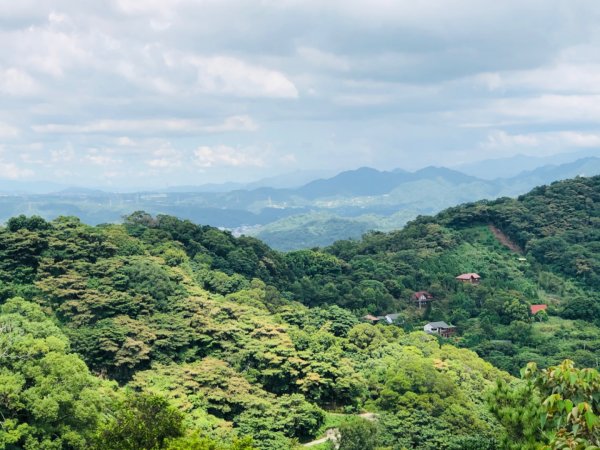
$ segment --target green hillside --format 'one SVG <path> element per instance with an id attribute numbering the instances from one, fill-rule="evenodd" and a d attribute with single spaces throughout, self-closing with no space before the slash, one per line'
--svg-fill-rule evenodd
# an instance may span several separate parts
<path id="1" fill-rule="evenodd" d="M 598 444 L 598 372 L 580 372 L 567 364 L 547 373 L 530 366 L 522 383 L 511 377 L 532 360 L 542 369 L 572 359 L 576 366 L 597 367 L 600 346 L 599 309 L 600 177 L 575 179 L 540 188 L 518 199 L 470 204 L 444 211 L 436 217 L 421 217 L 393 233 L 372 232 L 359 241 L 340 241 L 327 248 L 280 253 L 251 237 L 234 238 L 230 233 L 170 217 L 135 213 L 121 225 L 88 226 L 69 216 L 48 222 L 38 217 L 18 216 L 0 231 L 0 448 L 19 449 L 290 449 L 334 429 L 342 449 L 457 449 L 540 448 L 581 439 L 584 445 Z M 564 373 L 570 386 L 560 385 L 561 400 L 582 409 L 581 419 L 554 409 L 554 403 L 541 403 L 556 376 Z M 457 333 L 448 339 L 422 332 L 424 323 L 443 320 L 455 326 Z M 382 315 L 396 313 L 395 324 L 370 324 L 359 319 L 366 314 Z M 431 292 L 434 299 L 421 309 L 410 300 L 415 290 Z M 478 285 L 461 283 L 454 278 L 464 272 L 477 272 L 483 279 Z M 547 311 L 531 316 L 530 304 L 548 304 Z"/>

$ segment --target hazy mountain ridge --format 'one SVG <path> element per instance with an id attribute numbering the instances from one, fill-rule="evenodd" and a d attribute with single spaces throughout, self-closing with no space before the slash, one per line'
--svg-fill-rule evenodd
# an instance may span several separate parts
<path id="1" fill-rule="evenodd" d="M 575 176 L 600 174 L 600 158 L 588 157 L 567 164 L 542 166 L 509 178 L 486 180 L 451 169 L 440 167 L 428 167 L 412 172 L 399 169 L 384 171 L 366 167 L 340 173 L 332 177 L 314 180 L 297 188 L 279 188 L 263 186 L 252 189 L 237 189 L 224 192 L 167 192 L 113 193 L 95 189 L 64 187 L 51 194 L 29 194 L 0 196 L 0 221 L 19 214 L 37 214 L 50 220 L 61 215 L 76 215 L 89 224 L 121 222 L 123 216 L 140 209 L 155 214 L 167 214 L 218 227 L 227 228 L 239 233 L 255 235 L 277 248 L 287 250 L 296 248 L 328 245 L 336 239 L 357 238 L 368 229 L 387 231 L 398 228 L 419 214 L 432 214 L 452 205 L 484 198 L 490 199 L 523 194 L 535 186 Z"/>
<path id="2" fill-rule="evenodd" d="M 458 164 L 450 167 L 461 172 L 488 180 L 492 180 L 500 178 L 509 178 L 514 177 L 526 171 L 531 171 L 545 166 L 566 164 L 581 159 L 591 157 L 598 157 L 600 154 L 600 149 L 590 149 L 567 152 L 563 152 L 551 155 L 541 156 L 532 156 L 521 154 L 508 157 L 502 157 Z"/>
<path id="3" fill-rule="evenodd" d="M 492 199 L 505 196 L 512 197 L 525 193 L 535 186 L 549 183 L 581 175 L 591 176 L 600 174 L 600 158 L 588 157 L 567 164 L 543 166 L 510 178 L 491 180 L 484 180 L 449 169 L 432 167 L 423 169 L 414 173 L 411 180 L 396 186 L 391 192 L 375 197 L 349 197 L 335 203 L 329 202 L 329 211 L 340 211 L 342 205 L 347 206 L 354 204 L 360 214 L 350 214 L 346 210 L 335 224 L 335 232 L 330 237 L 330 243 L 342 233 L 341 225 L 346 224 L 346 238 L 359 238 L 365 223 L 373 230 L 388 231 L 401 227 L 409 220 L 420 214 L 432 214 L 454 204 L 472 201 L 483 198 Z M 264 240 L 275 247 L 284 250 L 321 245 L 326 241 L 327 222 L 333 218 L 331 217 L 320 223 L 308 214 L 304 222 L 300 221 L 295 233 L 290 224 L 290 219 L 283 218 L 274 223 L 251 229 L 250 233 Z M 392 212 L 381 214 L 385 205 L 396 209 Z M 308 242 L 307 236 L 313 229 L 314 239 Z M 392 220 L 392 216 L 399 212 L 403 212 Z M 390 178 L 386 174 L 385 181 Z"/>

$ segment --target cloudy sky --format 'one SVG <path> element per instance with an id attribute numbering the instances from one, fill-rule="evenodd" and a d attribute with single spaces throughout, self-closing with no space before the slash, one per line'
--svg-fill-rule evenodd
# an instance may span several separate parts
<path id="1" fill-rule="evenodd" d="M 0 0 L 0 179 L 47 180 L 90 186 L 161 186 L 226 181 L 246 181 L 301 169 L 345 169 L 363 166 L 413 169 L 432 164 L 445 165 L 518 154 L 542 155 L 600 147 L 600 2 L 593 0 L 442 0 L 324 0 L 108 0 L 92 2 L 76 0 Z"/>

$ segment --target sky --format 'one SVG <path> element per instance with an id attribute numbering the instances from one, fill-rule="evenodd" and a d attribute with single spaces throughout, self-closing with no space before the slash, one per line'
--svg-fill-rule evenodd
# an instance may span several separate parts
<path id="1" fill-rule="evenodd" d="M 52 181 L 75 185 L 121 188 L 156 187 L 252 180 L 299 170 L 344 170 L 362 166 L 415 169 L 429 165 L 453 165 L 520 154 L 538 156 L 600 148 L 600 2 L 593 0 L 454 0 L 438 1 L 412 0 L 101 0 L 93 2 L 77 0 L 0 0 L 0 179 Z"/>

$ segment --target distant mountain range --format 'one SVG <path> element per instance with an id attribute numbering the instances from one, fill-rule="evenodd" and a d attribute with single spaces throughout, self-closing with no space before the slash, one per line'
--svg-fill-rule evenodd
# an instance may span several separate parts
<path id="1" fill-rule="evenodd" d="M 342 238 L 355 238 L 372 229 L 385 231 L 400 227 L 419 214 L 432 214 L 454 204 L 484 199 L 520 195 L 539 185 L 580 175 L 589 176 L 600 174 L 600 157 L 587 157 L 563 164 L 538 167 L 514 176 L 489 180 L 444 167 L 428 167 L 412 172 L 399 169 L 386 171 L 365 167 L 340 173 L 332 177 L 313 180 L 296 187 L 289 187 L 293 180 L 288 180 L 288 187 L 261 186 L 265 179 L 254 188 L 238 188 L 236 183 L 229 186 L 234 189 L 222 191 L 228 185 L 171 188 L 165 191 L 130 193 L 111 193 L 96 189 L 75 188 L 43 183 L 24 185 L 0 182 L 0 189 L 19 188 L 0 197 L 0 221 L 19 214 L 37 214 L 50 219 L 60 215 L 76 215 L 89 224 L 119 222 L 123 216 L 140 209 L 155 214 L 169 214 L 201 223 L 230 229 L 237 234 L 249 234 L 257 236 L 276 248 L 287 250 L 302 247 L 323 246 Z M 38 193 L 45 188 L 55 188 L 55 193 Z M 298 173 L 296 181 L 306 177 L 308 173 Z M 276 177 L 270 181 L 286 185 Z"/>
<path id="2" fill-rule="evenodd" d="M 524 193 L 536 186 L 578 176 L 592 176 L 600 174 L 600 157 L 587 157 L 566 164 L 542 166 L 511 177 L 486 180 L 447 168 L 429 167 L 412 173 L 399 170 L 383 172 L 367 168 L 344 172 L 332 178 L 309 183 L 295 192 L 313 200 L 313 207 L 309 213 L 287 217 L 266 225 L 240 231 L 255 235 L 277 249 L 288 250 L 304 247 L 323 246 L 341 238 L 358 238 L 367 230 L 388 231 L 402 226 L 409 220 L 420 214 L 432 214 L 454 204 L 487 198 L 491 199 L 504 196 L 513 197 Z M 327 206 L 315 211 L 315 205 Z"/>
<path id="3" fill-rule="evenodd" d="M 426 179 L 439 178 L 455 183 L 464 183 L 477 180 L 475 178 L 447 168 L 429 167 L 414 172 L 410 172 L 399 169 L 388 172 L 365 167 L 355 170 L 343 172 L 331 178 L 315 180 L 295 190 L 301 197 L 312 199 L 337 196 L 374 196 L 387 194 L 402 184 Z"/>
<path id="4" fill-rule="evenodd" d="M 525 171 L 530 171 L 545 166 L 556 166 L 576 161 L 576 160 L 591 157 L 600 157 L 600 149 L 594 148 L 589 149 L 572 151 L 538 157 L 519 154 L 514 156 L 508 157 L 484 160 L 460 164 L 451 168 L 469 175 L 488 180 L 513 177 Z"/>

